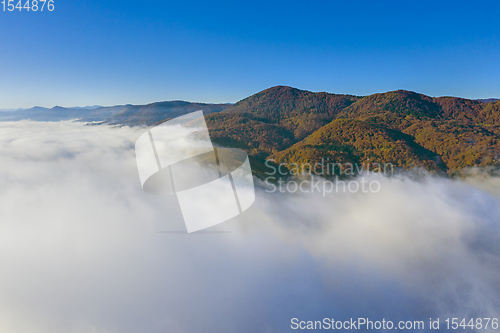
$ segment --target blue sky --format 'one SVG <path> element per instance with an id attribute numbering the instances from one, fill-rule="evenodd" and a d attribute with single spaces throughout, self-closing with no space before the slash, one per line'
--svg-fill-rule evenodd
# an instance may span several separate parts
<path id="1" fill-rule="evenodd" d="M 500 97 L 500 23 L 498 19 L 500 1 L 461 2 L 457 1 L 323 1 L 228 2 L 92 0 L 55 0 L 55 12 L 0 12 L 0 108 L 62 105 L 67 106 L 85 105 L 142 104 L 156 101 L 177 99 L 206 102 L 234 102 L 266 88 L 276 85 L 288 85 L 307 90 L 364 95 L 398 89 L 412 90 L 434 96 L 450 95 L 471 98 Z"/>

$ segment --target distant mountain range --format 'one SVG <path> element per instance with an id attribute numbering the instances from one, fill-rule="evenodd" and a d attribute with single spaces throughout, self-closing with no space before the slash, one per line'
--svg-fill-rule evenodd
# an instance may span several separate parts
<path id="1" fill-rule="evenodd" d="M 203 109 L 205 114 L 222 111 L 231 104 L 215 104 L 193 103 L 182 101 L 170 101 L 168 102 L 159 102 L 146 105 L 121 105 L 109 107 L 95 106 L 66 108 L 57 106 L 52 108 L 35 107 L 28 109 L 13 110 L 0 112 L 0 121 L 15 121 L 29 119 L 37 121 L 56 121 L 77 119 L 86 122 L 100 122 L 108 124 L 116 124 L 136 126 L 139 125 L 144 125 L 148 126 L 165 119 L 179 116 L 191 112 Z"/>
<path id="2" fill-rule="evenodd" d="M 98 106 L 96 107 L 82 107 L 66 108 L 57 106 L 52 108 L 35 107 L 28 109 L 23 109 L 11 111 L 6 111 L 0 112 L 0 121 L 16 121 L 28 119 L 39 121 L 58 121 L 65 120 L 80 119 L 87 122 L 102 121 L 122 111 L 131 105 L 119 105 L 121 106 L 103 107 Z"/>
<path id="3" fill-rule="evenodd" d="M 146 105 L 123 105 L 110 107 L 56 108 L 49 109 L 37 107 L 24 110 L 0 112 L 0 121 L 28 119 L 43 121 L 55 121 L 71 119 L 107 124 L 137 126 L 150 126 L 193 111 L 203 110 L 212 140 L 219 145 L 244 149 L 251 157 L 254 170 L 257 174 L 265 172 L 264 163 L 266 159 L 272 159 L 277 163 L 315 164 L 325 158 L 333 163 L 392 163 L 395 167 L 408 168 L 416 166 L 452 173 L 465 167 L 476 166 L 498 166 L 500 151 L 500 99 L 471 100 L 453 97 L 431 97 L 410 91 L 400 90 L 366 96 L 341 95 L 322 92 L 316 93 L 284 86 L 277 86 L 262 91 L 233 104 L 209 104 L 180 101 L 159 102 Z"/>
<path id="4" fill-rule="evenodd" d="M 163 120 L 180 116 L 194 111 L 203 110 L 204 114 L 208 115 L 215 112 L 219 112 L 230 106 L 232 104 L 216 104 L 194 103 L 183 101 L 170 101 L 168 102 L 159 102 L 146 105 L 132 105 L 109 117 L 103 120 L 104 123 L 113 124 L 120 124 L 132 126 L 141 125 L 152 125 Z"/>
<path id="5" fill-rule="evenodd" d="M 500 99 L 493 98 L 490 98 L 486 99 L 477 99 L 477 101 L 480 101 L 484 103 L 496 102 L 496 101 L 500 100 Z"/>

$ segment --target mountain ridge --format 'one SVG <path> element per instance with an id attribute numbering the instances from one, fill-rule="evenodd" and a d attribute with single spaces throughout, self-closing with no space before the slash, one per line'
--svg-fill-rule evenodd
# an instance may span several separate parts
<path id="1" fill-rule="evenodd" d="M 233 104 L 194 103 L 176 100 L 151 103 L 146 105 L 123 105 L 110 107 L 86 108 L 72 108 L 55 107 L 51 109 L 37 107 L 20 111 L 0 113 L 0 121 L 27 119 L 50 121 L 73 119 L 102 124 L 136 126 L 151 126 L 193 111 L 203 110 L 212 141 L 217 145 L 240 148 L 246 151 L 256 166 L 255 173 L 262 174 L 265 160 L 271 159 L 278 163 L 311 163 L 325 157 L 344 163 L 364 163 L 368 161 L 379 163 L 389 163 L 400 168 L 424 167 L 429 170 L 453 173 L 465 167 L 498 167 L 500 154 L 500 99 L 476 100 L 448 96 L 434 97 L 403 89 L 363 96 L 308 91 L 286 86 L 274 86 L 256 93 Z"/>
<path id="2" fill-rule="evenodd" d="M 390 163 L 404 169 L 419 166 L 427 169 L 452 173 L 464 167 L 479 166 L 497 166 L 500 149 L 500 101 L 486 103 L 457 97 L 433 97 L 406 90 L 398 90 L 365 96 L 343 95 L 310 92 L 283 86 L 277 86 L 262 91 L 246 98 L 223 111 L 206 117 L 208 127 L 213 141 L 219 145 L 240 147 L 245 150 L 255 159 L 262 163 L 267 159 L 273 159 L 278 163 L 309 163 L 325 156 L 335 157 L 345 162 L 361 163 L 368 159 L 374 162 Z"/>

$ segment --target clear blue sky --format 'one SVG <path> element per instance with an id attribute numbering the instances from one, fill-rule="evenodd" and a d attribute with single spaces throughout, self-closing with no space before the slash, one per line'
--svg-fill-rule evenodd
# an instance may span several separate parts
<path id="1" fill-rule="evenodd" d="M 307 90 L 362 95 L 398 89 L 412 90 L 434 96 L 449 95 L 470 98 L 500 97 L 500 1 L 333 1 L 227 2 L 92 0 L 55 0 L 55 12 L 0 12 L 0 108 L 30 107 L 36 105 L 47 106 L 106 105 L 132 103 L 137 104 L 176 99 L 209 102 L 234 102 L 273 85 L 288 85 Z"/>

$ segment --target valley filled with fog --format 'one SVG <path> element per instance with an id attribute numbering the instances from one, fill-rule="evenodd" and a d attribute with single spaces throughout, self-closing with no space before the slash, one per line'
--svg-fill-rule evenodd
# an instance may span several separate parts
<path id="1" fill-rule="evenodd" d="M 382 184 L 378 193 L 333 193 L 324 197 L 318 193 L 268 193 L 256 178 L 256 201 L 246 212 L 211 229 L 212 233 L 187 234 L 176 198 L 150 195 L 142 190 L 137 170 L 134 151 L 135 140 L 146 130 L 142 128 L 89 126 L 76 122 L 0 122 L 0 332 L 80 333 L 87 332 L 281 332 L 290 330 L 290 319 L 313 320 L 335 317 L 340 320 L 362 317 L 378 320 L 425 320 L 440 317 L 500 317 L 500 176 L 471 168 L 464 179 L 443 178 L 422 172 L 397 175 L 389 178 L 379 175 L 368 176 Z"/>

